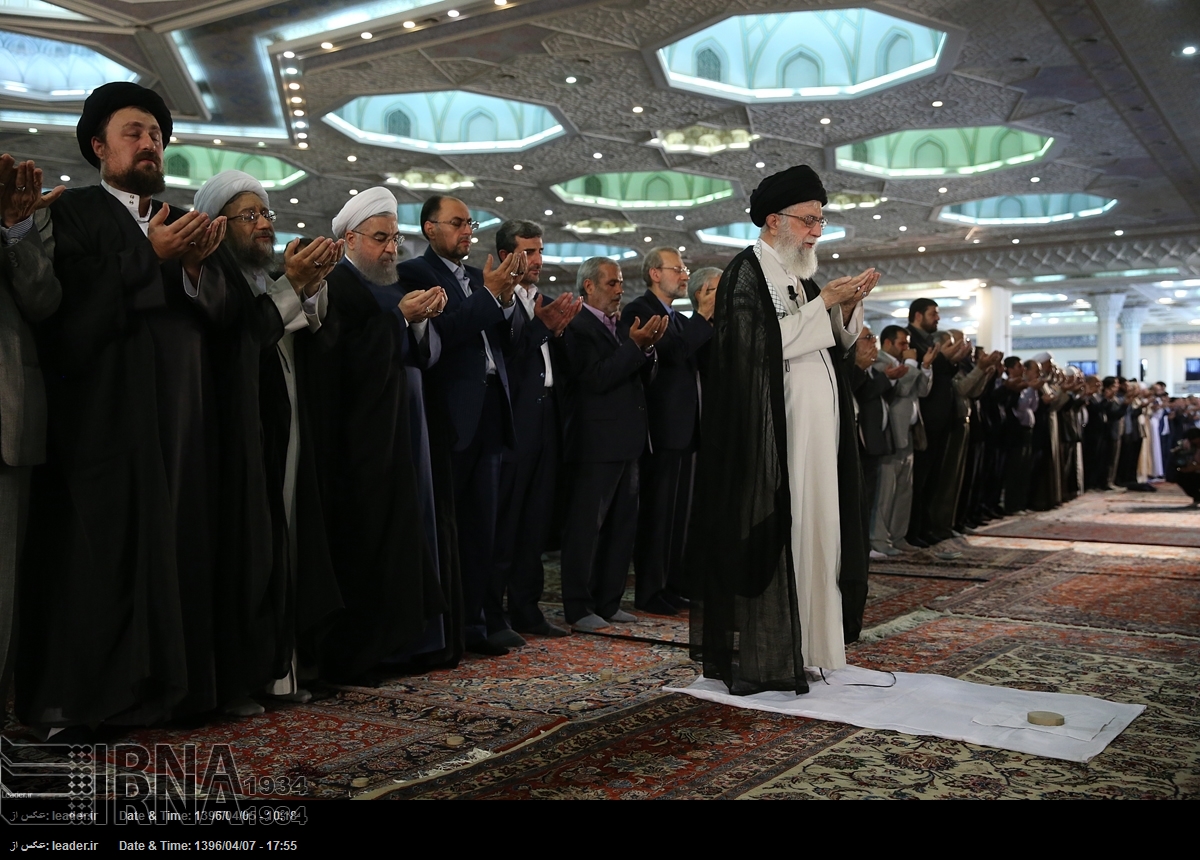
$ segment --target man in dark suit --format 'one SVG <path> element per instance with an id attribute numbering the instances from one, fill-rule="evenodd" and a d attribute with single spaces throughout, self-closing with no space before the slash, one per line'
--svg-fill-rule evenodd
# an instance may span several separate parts
<path id="1" fill-rule="evenodd" d="M 34 212 L 43 210 L 65 190 L 61 187 L 42 195 L 42 171 L 31 161 L 18 164 L 6 153 L 0 157 L 0 213 L 5 254 L 0 259 L 0 477 L 0 696 L 6 704 L 16 612 L 17 572 L 27 518 L 32 467 L 46 460 L 46 415 L 44 385 L 30 323 L 36 323 L 55 312 L 61 299 L 61 288 L 43 244 L 42 232 L 50 233 L 48 212 L 40 212 L 35 223 Z"/>
<path id="2" fill-rule="evenodd" d="M 499 499 L 500 466 L 503 447 L 513 443 L 510 391 L 504 356 L 511 334 L 511 321 L 515 308 L 514 290 L 525 255 L 516 253 L 494 269 L 490 254 L 483 270 L 463 264 L 477 226 L 464 202 L 451 197 L 433 196 L 425 202 L 420 216 L 422 231 L 429 244 L 423 256 L 403 262 L 397 268 L 403 291 L 441 286 L 448 297 L 444 311 L 429 321 L 441 339 L 442 356 L 428 376 L 432 395 L 443 399 L 455 437 L 451 454 L 462 576 L 466 650 L 490 656 L 506 655 L 507 625 L 501 617 L 484 618 L 484 600 L 491 578 Z"/>
<path id="3" fill-rule="evenodd" d="M 907 541 L 918 547 L 930 546 L 954 536 L 948 531 L 934 528 L 930 514 L 931 499 L 941 478 L 941 461 L 949 438 L 951 421 L 955 414 L 955 397 L 952 381 L 957 371 L 957 367 L 940 354 L 933 361 L 933 378 L 929 393 L 920 399 L 921 415 L 927 438 L 926 450 L 915 452 L 913 468 L 913 500 Z M 925 354 L 931 349 L 940 317 L 936 302 L 927 298 L 919 298 L 910 304 L 908 333 L 910 346 L 916 350 L 918 361 L 923 361 Z"/>
<path id="4" fill-rule="evenodd" d="M 516 299 L 510 351 L 506 357 L 514 422 L 515 447 L 505 450 L 501 467 L 500 510 L 496 543 L 495 570 L 485 609 L 491 627 L 493 618 L 502 617 L 505 591 L 513 645 L 521 632 L 547 636 L 566 636 L 568 631 L 547 621 L 538 606 L 545 582 L 541 559 L 552 521 L 561 454 L 562 406 L 559 395 L 565 385 L 561 335 L 583 304 L 567 291 L 552 302 L 545 302 L 536 289 L 542 264 L 542 226 L 531 221 L 509 220 L 501 225 L 496 234 L 497 253 L 502 262 L 515 253 L 524 253 L 526 262 L 515 291 Z"/>
<path id="5" fill-rule="evenodd" d="M 687 295 L 689 271 L 674 248 L 653 248 L 643 260 L 642 273 L 648 290 L 623 309 L 625 317 L 645 319 L 667 314 L 666 330 L 655 349 L 657 356 L 657 375 L 646 391 L 651 442 L 641 459 L 639 524 L 634 557 L 636 576 L 636 608 L 656 614 L 672 615 L 688 605 L 684 583 L 683 557 L 690 507 L 700 416 L 698 352 L 713 337 L 711 319 L 715 305 L 715 292 L 709 291 L 690 319 L 675 311 L 671 303 Z"/>
<path id="6" fill-rule="evenodd" d="M 566 343 L 572 380 L 572 411 L 568 422 L 567 459 L 575 468 L 562 545 L 562 578 L 565 616 L 575 629 L 588 632 L 608 627 L 610 622 L 629 622 L 635 617 L 619 608 L 632 555 L 637 523 L 639 459 L 646 445 L 648 427 L 644 384 L 653 380 L 656 362 L 654 348 L 667 329 L 666 315 L 656 315 L 644 320 L 619 317 L 623 280 L 619 265 L 605 257 L 592 257 L 581 265 L 576 279 L 585 306 L 567 328 Z"/>
<path id="7" fill-rule="evenodd" d="M 907 367 L 901 365 L 884 371 L 873 367 L 879 353 L 875 335 L 865 325 L 855 345 L 855 350 L 847 357 L 850 364 L 849 373 L 852 389 L 858 409 L 857 424 L 859 448 L 864 477 L 864 530 L 870 532 L 872 512 L 876 503 L 882 457 L 895 453 L 889 426 L 888 402 L 891 398 L 893 380 L 907 373 Z M 871 557 L 878 558 L 901 553 L 898 549 L 890 552 L 871 549 Z"/>

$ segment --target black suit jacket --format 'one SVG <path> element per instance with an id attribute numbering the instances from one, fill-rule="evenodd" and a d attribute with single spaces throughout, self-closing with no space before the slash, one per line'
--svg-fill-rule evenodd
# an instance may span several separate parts
<path id="1" fill-rule="evenodd" d="M 693 444 L 698 430 L 699 398 L 698 387 L 699 351 L 712 338 L 713 326 L 697 313 L 690 318 L 679 316 L 677 325 L 670 325 L 655 348 L 657 356 L 657 374 L 647 391 L 650 437 L 654 450 L 686 450 Z M 648 289 L 645 294 L 631 302 L 622 311 L 622 317 L 631 322 L 636 317 L 644 324 L 651 316 L 667 314 L 662 302 Z"/>
<path id="2" fill-rule="evenodd" d="M 884 373 L 872 367 L 864 371 L 851 361 L 849 373 L 853 392 L 859 407 L 858 422 L 858 434 L 865 454 L 869 456 L 882 456 L 894 453 L 892 434 L 883 428 L 883 418 L 892 389 L 891 382 Z"/>
<path id="3" fill-rule="evenodd" d="M 568 422 L 566 459 L 575 462 L 620 462 L 637 459 L 646 447 L 648 424 L 644 384 L 653 381 L 656 361 L 647 355 L 628 337 L 629 323 L 624 319 L 618 323 L 616 339 L 585 306 L 572 321 L 565 332 L 566 345 L 571 377 L 571 402 Z"/>
<path id="4" fill-rule="evenodd" d="M 474 438 L 483 408 L 486 385 L 486 354 L 481 333 L 486 330 L 499 377 L 505 393 L 504 441 L 507 446 L 513 446 L 511 395 L 504 355 L 511 338 L 511 325 L 495 298 L 483 285 L 482 270 L 469 266 L 464 267 L 472 289 L 470 297 L 465 296 L 462 286 L 452 272 L 430 247 L 421 257 L 403 262 L 397 268 L 403 292 L 441 286 L 447 294 L 447 303 L 443 313 L 429 321 L 441 338 L 442 352 L 440 359 L 429 373 L 430 389 L 443 400 L 456 435 L 455 450 L 464 450 Z"/>
<path id="5" fill-rule="evenodd" d="M 548 343 L 550 347 L 551 370 L 554 381 L 550 396 L 555 398 L 565 383 L 565 358 L 562 353 L 562 338 L 554 338 L 549 329 L 535 316 L 529 316 L 519 298 L 512 319 L 512 333 L 510 350 L 506 357 L 511 397 L 514 431 L 516 445 L 513 452 L 516 456 L 535 455 L 543 445 L 543 409 L 546 396 L 546 373 L 545 360 L 541 346 Z"/>

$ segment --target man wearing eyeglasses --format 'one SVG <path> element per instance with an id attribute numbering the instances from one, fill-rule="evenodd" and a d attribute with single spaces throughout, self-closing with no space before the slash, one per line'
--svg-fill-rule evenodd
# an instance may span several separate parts
<path id="1" fill-rule="evenodd" d="M 863 328 L 862 302 L 879 279 L 874 269 L 832 280 L 822 288 L 812 278 L 817 268 L 815 248 L 824 227 L 825 189 L 814 170 L 803 165 L 767 177 L 750 196 L 750 218 L 761 230 L 758 241 L 738 255 L 725 270 L 718 292 L 697 483 L 696 519 L 689 539 L 689 561 L 703 581 L 703 624 L 698 648 L 706 676 L 723 680 L 737 695 L 767 690 L 808 691 L 806 667 L 827 672 L 846 666 L 845 644 L 858 638 L 866 596 L 867 557 L 862 480 L 847 357 Z"/>
<path id="2" fill-rule="evenodd" d="M 526 263 L 525 253 L 517 251 L 495 266 L 490 254 L 483 269 L 464 264 L 478 225 L 461 199 L 434 195 L 424 203 L 420 216 L 423 235 L 430 245 L 422 256 L 401 263 L 397 270 L 403 291 L 442 289 L 447 297 L 444 309 L 429 321 L 441 340 L 441 358 L 428 376 L 431 391 L 448 414 L 453 435 L 451 457 L 463 590 L 465 644 L 468 651 L 487 656 L 501 656 L 509 652 L 500 639 L 507 639 L 507 624 L 498 619 L 491 625 L 500 635 L 490 638 L 484 614 L 485 595 L 492 578 L 502 453 L 514 440 L 510 393 L 504 352 L 510 345 L 515 302 L 514 291 Z"/>
<path id="3" fill-rule="evenodd" d="M 210 346 L 221 373 L 215 393 L 224 414 L 240 420 L 224 428 L 247 428 L 235 438 L 222 434 L 221 493 L 216 591 L 227 606 L 215 616 L 216 674 L 222 708 L 228 715 L 249 716 L 264 712 L 254 695 L 271 694 L 302 702 L 311 696 L 299 684 L 295 662 L 296 606 L 287 596 L 296 591 L 299 558 L 312 553 L 312 527 L 300 534 L 298 500 L 310 505 L 315 494 L 297 492 L 302 450 L 308 469 L 313 457 L 311 433 L 301 425 L 294 338 L 298 331 L 320 332 L 328 307 L 325 278 L 339 258 L 341 245 L 323 237 L 303 247 L 295 239 L 284 252 L 282 273 L 276 272 L 274 217 L 264 185 L 245 172 L 230 169 L 214 175 L 194 195 L 194 209 L 212 218 L 224 216 L 228 228 L 213 261 L 222 271 L 228 291 L 225 313 Z M 309 522 L 320 522 L 320 511 L 302 517 Z"/>
<path id="4" fill-rule="evenodd" d="M 644 294 L 630 302 L 621 312 L 625 317 L 645 319 L 666 314 L 667 326 L 656 346 L 658 368 L 656 377 L 646 390 L 650 444 L 641 457 L 639 519 L 634 558 L 636 576 L 635 607 L 654 614 L 674 615 L 688 604 L 682 563 L 691 501 L 695 451 L 699 433 L 700 404 L 697 353 L 712 337 L 711 319 L 715 303 L 714 291 L 702 296 L 696 312 L 687 317 L 675 309 L 674 302 L 687 297 L 690 272 L 675 249 L 663 246 L 649 251 L 643 260 L 642 275 L 647 288 Z"/>

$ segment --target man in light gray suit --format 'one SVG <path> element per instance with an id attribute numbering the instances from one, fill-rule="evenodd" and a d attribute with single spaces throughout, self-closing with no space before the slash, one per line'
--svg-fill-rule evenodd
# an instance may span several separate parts
<path id="1" fill-rule="evenodd" d="M 916 351 L 908 346 L 908 333 L 902 326 L 889 325 L 881 331 L 878 357 L 874 366 L 892 379 L 893 391 L 889 402 L 889 426 L 892 433 L 895 453 L 881 457 L 878 495 L 871 526 L 871 558 L 884 558 L 917 549 L 906 542 L 912 502 L 913 430 L 920 420 L 919 398 L 929 393 L 932 380 L 931 365 L 938 352 L 937 347 L 927 351 L 923 362 L 918 364 Z M 900 368 L 906 368 L 902 375 Z"/>
<path id="2" fill-rule="evenodd" d="M 43 246 L 43 234 L 49 238 L 50 220 L 45 208 L 65 190 L 61 186 L 43 196 L 41 192 L 42 172 L 32 161 L 17 164 L 9 154 L 0 155 L 0 243 L 4 244 L 0 260 L 0 701 L 7 701 L 7 686 L 10 679 L 15 632 L 18 563 L 27 519 L 31 467 L 44 462 L 46 451 L 46 400 L 38 358 L 29 324 L 47 318 L 58 308 L 62 291 L 54 273 L 51 257 Z"/>

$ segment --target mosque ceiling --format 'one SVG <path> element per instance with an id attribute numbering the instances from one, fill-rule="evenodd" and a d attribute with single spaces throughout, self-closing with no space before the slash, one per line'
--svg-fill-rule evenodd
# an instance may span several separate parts
<path id="1" fill-rule="evenodd" d="M 728 260 L 733 245 L 700 241 L 701 234 L 735 240 L 744 230 L 748 194 L 764 175 L 802 161 L 816 166 L 837 201 L 863 203 L 828 213 L 843 233 L 823 249 L 829 271 L 879 264 L 886 286 L 971 278 L 1047 292 L 1034 278 L 1067 274 L 1059 293 L 1071 298 L 1131 284 L 1131 301 L 1154 305 L 1153 322 L 1200 319 L 1200 275 L 1200 104 L 1200 36 L 1200 3 L 1186 0 L 903 0 L 852 3 L 829 0 L 470 0 L 456 3 L 419 0 L 152 0 L 0 0 L 0 147 L 81 185 L 95 180 L 74 146 L 73 127 L 84 91 L 105 75 L 139 80 L 162 93 L 177 115 L 176 144 L 232 153 L 211 163 L 271 164 L 288 191 L 272 198 L 281 233 L 321 230 L 354 190 L 387 182 L 403 204 L 416 204 L 432 190 L 451 189 L 481 213 L 539 219 L 561 249 L 557 283 L 568 281 L 579 242 L 600 239 L 640 251 L 652 243 L 680 246 L 692 267 Z M 1053 219 L 1091 197 L 1106 210 L 1084 218 Z M 182 206 L 191 192 L 176 182 L 164 196 Z"/>

